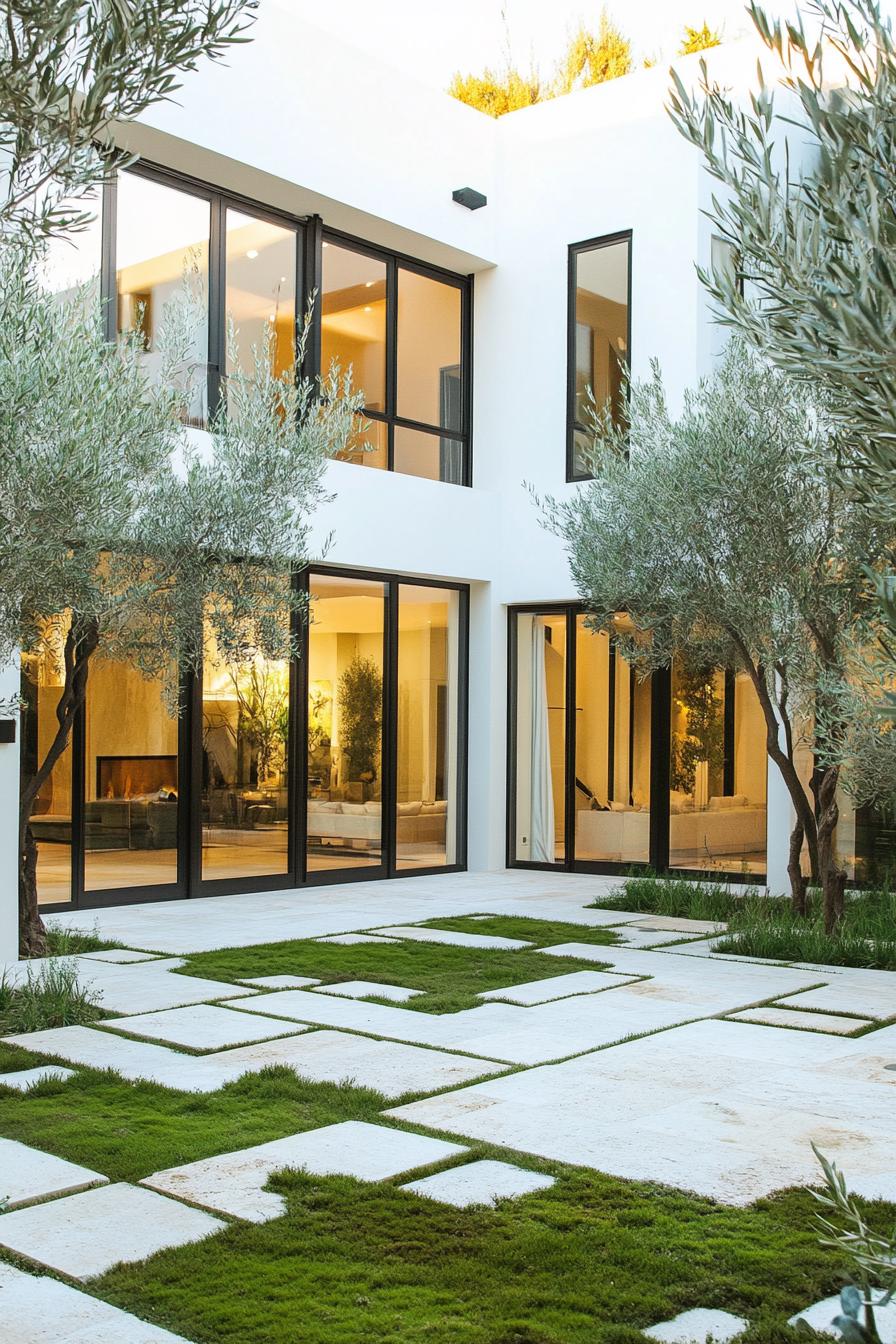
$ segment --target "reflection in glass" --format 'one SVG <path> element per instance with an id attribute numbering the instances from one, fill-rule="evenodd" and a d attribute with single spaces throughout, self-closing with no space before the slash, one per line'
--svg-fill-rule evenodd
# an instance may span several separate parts
<path id="1" fill-rule="evenodd" d="M 578 860 L 617 863 L 643 863 L 649 860 L 650 814 L 651 682 L 638 676 L 621 655 L 611 634 L 591 631 L 583 614 L 576 617 L 576 669 L 575 856 Z"/>
<path id="2" fill-rule="evenodd" d="M 399 588 L 396 858 L 398 868 L 438 866 L 457 862 L 458 632 L 460 599 L 457 591 L 403 584 Z"/>
<path id="3" fill-rule="evenodd" d="M 762 874 L 766 867 L 766 800 L 767 760 L 764 718 L 754 689 L 747 674 L 729 675 L 718 669 L 690 668 L 678 661 L 672 668 L 670 791 L 670 867 Z"/>
<path id="4" fill-rule="evenodd" d="M 338 459 L 356 465 L 369 466 L 381 469 L 388 469 L 388 425 L 382 421 L 364 417 L 358 422 L 359 426 L 347 443 L 343 451 L 338 454 Z"/>
<path id="5" fill-rule="evenodd" d="M 464 453 L 462 441 L 446 436 L 396 425 L 394 432 L 394 470 L 424 478 L 457 484 L 463 484 L 463 469 Z"/>
<path id="6" fill-rule="evenodd" d="M 269 335 L 273 336 L 273 373 L 279 375 L 294 368 L 296 343 L 296 232 L 229 208 L 226 212 L 226 319 L 235 325 L 239 363 L 245 371 L 252 372 L 254 348 L 264 351 Z M 231 352 L 228 348 L 226 372 L 233 373 Z"/>
<path id="7" fill-rule="evenodd" d="M 72 750 L 71 740 L 39 791 L 32 808 L 31 829 L 38 848 L 37 875 L 38 898 L 41 903 L 68 902 L 72 896 Z M 23 658 L 21 691 L 24 704 L 21 720 L 22 736 L 21 772 L 23 784 L 32 779 L 45 758 L 57 732 L 56 708 L 64 686 L 63 649 L 65 626 L 60 622 L 51 624 L 45 652 L 38 658 Z"/>
<path id="8" fill-rule="evenodd" d="M 587 469 L 580 455 L 587 447 L 587 434 L 582 431 L 589 425 L 590 392 L 598 409 L 608 405 L 616 422 L 620 422 L 625 408 L 624 383 L 628 362 L 630 240 L 622 240 L 575 252 L 574 406 L 573 411 L 575 442 L 577 451 L 576 472 Z"/>
<path id="9" fill-rule="evenodd" d="M 193 395 L 190 407 L 190 420 L 202 424 L 206 412 L 207 398 L 208 330 L 207 309 L 210 208 L 206 200 L 133 173 L 123 172 L 118 177 L 116 251 L 119 332 L 138 332 L 146 348 L 144 359 L 151 377 L 160 373 L 159 337 L 164 325 L 166 307 L 174 301 L 183 302 L 186 282 L 196 305 L 196 327 L 191 354 Z"/>
<path id="10" fill-rule="evenodd" d="M 207 631 L 202 683 L 202 878 L 208 880 L 282 874 L 288 872 L 289 807 L 288 746 L 290 688 L 289 661 L 268 659 L 258 653 L 251 662 L 231 666 L 218 654 L 211 631 Z"/>
<path id="11" fill-rule="evenodd" d="M 96 890 L 173 883 L 177 882 L 178 788 L 178 720 L 170 711 L 161 680 L 144 678 L 138 670 L 127 664 L 95 657 L 88 682 L 85 717 L 85 773 L 84 777 L 85 889 Z"/>
<path id="12" fill-rule="evenodd" d="M 322 254 L 321 372 L 324 377 L 335 360 L 343 372 L 351 367 L 353 387 L 364 391 L 366 409 L 384 412 L 386 392 L 386 263 L 357 251 L 325 241 Z"/>
<path id="13" fill-rule="evenodd" d="M 399 417 L 446 429 L 460 431 L 462 425 L 461 368 L 461 292 L 459 288 L 399 267 L 398 278 L 397 358 L 397 413 Z"/>
<path id="14" fill-rule="evenodd" d="M 99 297 L 99 280 L 102 262 L 102 227 L 101 223 L 102 189 L 96 189 L 75 201 L 61 207 L 77 214 L 91 215 L 90 223 L 81 231 L 58 234 L 47 240 L 38 261 L 37 272 L 42 285 L 49 292 L 65 299 L 90 282 L 87 293 L 90 300 L 95 302 Z"/>
<path id="15" fill-rule="evenodd" d="M 383 665 L 386 589 L 383 583 L 338 576 L 312 574 L 308 658 L 308 738 L 307 871 L 375 866 L 382 862 L 382 803 Z"/>
<path id="16" fill-rule="evenodd" d="M 516 701 L 516 860 L 550 864 L 564 861 L 565 793 L 566 615 L 541 615 L 517 614 Z"/>

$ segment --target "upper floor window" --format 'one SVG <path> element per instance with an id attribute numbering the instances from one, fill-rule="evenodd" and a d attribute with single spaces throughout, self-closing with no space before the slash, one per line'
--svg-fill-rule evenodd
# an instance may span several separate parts
<path id="1" fill-rule="evenodd" d="M 598 408 L 608 408 L 615 422 L 621 423 L 625 409 L 625 381 L 630 364 L 631 324 L 631 232 L 626 232 L 570 246 L 569 255 L 567 480 L 580 480 L 588 477 L 589 410 L 592 399 Z"/>
<path id="2" fill-rule="evenodd" d="M 323 239 L 321 258 L 321 370 L 325 375 L 333 359 L 343 368 L 351 366 L 354 385 L 364 391 L 366 425 L 344 457 L 354 463 L 457 484 L 469 483 L 469 393 L 464 376 L 469 366 L 467 329 L 469 295 L 466 281 L 331 235 Z"/>

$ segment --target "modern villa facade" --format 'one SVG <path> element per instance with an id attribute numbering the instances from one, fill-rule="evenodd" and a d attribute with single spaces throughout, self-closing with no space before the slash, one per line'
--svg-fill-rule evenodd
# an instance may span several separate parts
<path id="1" fill-rule="evenodd" d="M 202 673 L 185 686 L 186 713 L 172 719 L 159 687 L 116 663 L 97 664 L 73 742 L 35 806 L 41 904 L 46 910 L 518 865 L 602 873 L 647 866 L 744 877 L 785 889 L 790 800 L 766 757 L 762 719 L 749 681 L 721 668 L 709 680 L 713 713 L 702 758 L 687 724 L 708 688 L 677 668 L 640 682 L 607 636 L 587 628 L 560 544 L 542 526 L 533 496 L 562 496 L 583 478 L 579 416 L 586 389 L 618 403 L 625 369 L 640 377 L 658 359 L 673 402 L 711 366 L 723 340 L 696 272 L 719 245 L 703 212 L 712 190 L 697 153 L 677 134 L 664 111 L 668 72 L 653 68 L 494 121 L 335 42 L 269 0 L 248 44 L 188 78 L 176 105 L 159 107 L 120 134 L 140 160 L 102 194 L 95 228 L 55 263 L 66 280 L 100 274 L 112 325 L 143 328 L 152 361 L 153 324 L 188 263 L 198 266 L 209 310 L 195 353 L 209 374 L 194 414 L 199 427 L 229 368 L 271 326 L 281 368 L 292 359 L 290 335 L 311 291 L 318 295 L 306 356 L 307 371 L 350 363 L 369 410 L 356 447 L 327 468 L 330 500 L 316 515 L 314 563 L 294 580 L 308 589 L 312 616 L 297 663 L 231 670 L 210 651 Z M 26 704 L 13 743 L 1 745 L 0 953 L 14 954 L 16 870 L 15 795 L 51 729 L 60 669 L 42 664 L 20 680 Z M 838 843 L 854 877 L 869 854 L 869 829 L 845 801 Z M 737 44 L 710 54 L 719 79 L 745 88 L 755 68 L 755 49 Z M 476 209 L 452 198 L 464 187 L 486 198 Z M 2 693 L 18 693 L 19 670 L 7 670 Z M 240 335 L 236 354 L 225 347 L 231 317 Z M 695 57 L 679 66 L 697 78 Z"/>

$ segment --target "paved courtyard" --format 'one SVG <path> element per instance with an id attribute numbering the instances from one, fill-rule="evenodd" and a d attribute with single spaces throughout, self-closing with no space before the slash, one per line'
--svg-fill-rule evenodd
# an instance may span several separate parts
<path id="1" fill-rule="evenodd" d="M 81 1067 L 114 1068 L 127 1080 L 148 1079 L 168 1088 L 205 1094 L 271 1064 L 285 1065 L 305 1079 L 373 1088 L 388 1100 L 416 1099 L 384 1108 L 382 1124 L 333 1125 L 149 1175 L 134 1186 L 8 1140 L 0 1140 L 0 1195 L 10 1194 L 9 1210 L 0 1217 L 0 1248 L 73 1281 L 88 1280 L 116 1263 L 213 1235 L 231 1219 L 266 1221 L 283 1213 L 283 1199 L 265 1189 L 271 1173 L 291 1166 L 374 1181 L 404 1177 L 414 1195 L 458 1205 L 524 1196 L 551 1179 L 524 1167 L 525 1154 L 673 1186 L 737 1206 L 817 1177 L 811 1143 L 842 1164 L 853 1189 L 866 1196 L 896 1201 L 891 1127 L 896 1084 L 896 977 L 888 972 L 764 963 L 716 955 L 711 924 L 587 908 L 614 885 L 609 878 L 505 873 L 455 875 L 54 915 L 57 925 L 96 931 L 132 952 L 96 952 L 74 957 L 81 981 L 94 986 L 109 1017 L 92 1026 L 73 1026 L 5 1038 L 37 1055 L 63 1080 Z M 473 915 L 518 915 L 587 927 L 615 927 L 622 941 L 613 947 L 573 941 L 541 948 L 544 976 L 482 994 L 479 1006 L 441 1015 L 415 1011 L 410 987 L 354 980 L 327 986 L 301 973 L 230 984 L 180 973 L 187 954 L 307 938 L 392 944 L 422 940 L 513 951 L 525 941 L 418 926 L 423 922 Z M 33 1295 L 69 1293 L 72 1316 L 92 1339 L 107 1338 L 79 1290 L 31 1276 L 31 1315 L 41 1317 Z M 148 1341 L 175 1336 L 108 1317 L 108 1339 Z M 524 1155 L 518 1162 L 469 1161 L 466 1142 L 485 1141 Z M 22 1272 L 0 1264 L 0 1291 L 28 1298 Z M 0 1080 L 24 1089 L 35 1079 L 32 1071 Z M 595 970 L 568 970 L 570 957 L 595 964 Z M 39 1341 L 38 1326 L 16 1340 Z"/>

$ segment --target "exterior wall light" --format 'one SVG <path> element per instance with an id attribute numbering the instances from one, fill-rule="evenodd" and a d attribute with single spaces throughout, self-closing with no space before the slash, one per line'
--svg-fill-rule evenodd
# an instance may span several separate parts
<path id="1" fill-rule="evenodd" d="M 477 210 L 487 205 L 487 197 L 482 193 L 470 187 L 464 187 L 453 191 L 452 195 L 452 199 L 466 208 L 470 210 Z"/>

